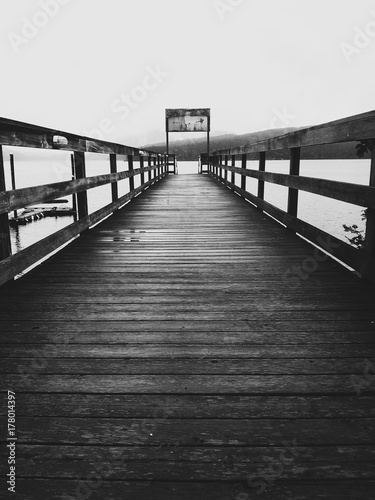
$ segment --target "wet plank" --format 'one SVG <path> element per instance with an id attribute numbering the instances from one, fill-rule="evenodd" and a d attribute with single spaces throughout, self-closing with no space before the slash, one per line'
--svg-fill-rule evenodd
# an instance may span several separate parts
<path id="1" fill-rule="evenodd" d="M 0 331 L 2 388 L 16 391 L 18 444 L 17 491 L 24 499 L 70 500 L 80 494 L 91 499 L 183 499 L 247 500 L 256 496 L 259 485 L 248 486 L 246 479 L 253 474 L 268 478 L 263 498 L 273 500 L 359 499 L 370 498 L 374 489 L 375 393 L 375 289 L 347 270 L 206 176 L 169 176 L 25 277 L 0 289 Z M 280 457 L 289 442 L 300 450 L 280 469 Z M 270 463 L 274 463 L 274 475 L 267 472 Z"/>

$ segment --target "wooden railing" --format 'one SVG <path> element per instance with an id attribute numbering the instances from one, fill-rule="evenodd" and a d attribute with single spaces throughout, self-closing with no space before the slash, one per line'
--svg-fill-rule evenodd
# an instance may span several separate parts
<path id="1" fill-rule="evenodd" d="M 166 155 L 113 143 L 107 142 L 23 123 L 0 118 L 0 285 L 10 280 L 23 271 L 41 260 L 92 226 L 98 223 L 153 184 L 168 175 L 168 160 Z M 67 181 L 7 191 L 5 184 L 3 149 L 4 145 L 27 147 L 42 149 L 71 151 L 73 154 L 76 179 Z M 9 220 L 9 212 L 34 204 L 47 202 L 60 197 L 75 194 L 77 198 L 78 220 L 64 228 L 13 255 L 11 251 Z M 86 177 L 85 153 L 89 152 L 109 155 L 110 174 Z M 89 215 L 87 190 L 111 183 L 112 202 Z M 129 179 L 129 192 L 123 196 L 118 196 L 118 182 L 124 179 Z M 117 172 L 117 155 L 125 156 L 129 168 L 125 171 Z M 140 175 L 140 186 L 135 188 L 134 178 Z"/>
<path id="2" fill-rule="evenodd" d="M 363 277 L 375 282 L 375 111 L 313 127 L 299 130 L 289 134 L 273 138 L 266 141 L 211 153 L 209 159 L 208 174 L 252 203 L 258 208 L 272 216 L 291 230 L 301 235 L 355 270 Z M 353 141 L 364 144 L 372 151 L 370 180 L 368 186 L 300 176 L 300 167 L 301 153 L 305 147 Z M 358 249 L 298 218 L 298 191 L 305 191 L 367 208 L 366 235 L 364 249 Z M 266 156 L 269 152 L 289 149 L 290 165 L 289 174 L 285 174 L 266 172 Z M 287 212 L 264 200 L 264 190 L 265 182 L 289 187 Z M 249 176 L 258 180 L 258 189 L 257 196 L 246 191 L 246 180 Z M 247 169 L 247 159 L 254 154 L 259 158 L 259 170 Z M 241 184 L 236 186 L 234 174 L 240 174 Z M 241 159 L 241 167 L 235 167 L 236 159 Z M 228 180 L 228 172 L 232 176 Z"/>

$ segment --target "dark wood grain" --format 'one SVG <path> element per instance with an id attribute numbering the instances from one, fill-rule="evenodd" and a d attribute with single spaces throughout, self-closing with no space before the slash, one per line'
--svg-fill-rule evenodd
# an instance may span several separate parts
<path id="1" fill-rule="evenodd" d="M 17 493 L 25 499 L 75 500 L 89 480 L 99 473 L 95 488 L 89 490 L 89 499 L 246 500 L 259 496 L 245 481 L 250 474 L 259 474 L 280 457 L 285 445 L 294 441 L 300 452 L 259 498 L 275 500 L 334 500 L 371 498 L 375 482 L 374 463 L 375 422 L 373 368 L 375 364 L 374 287 L 326 256 L 304 279 L 292 270 L 314 256 L 314 248 L 209 176 L 169 176 L 159 184 L 157 171 L 140 197 L 135 189 L 130 203 L 104 208 L 98 217 L 115 208 L 121 209 L 25 276 L 0 288 L 0 371 L 4 390 L 9 388 L 17 393 L 18 465 Z M 99 471 L 121 453 L 121 463 L 116 462 L 110 475 L 102 478 Z M 147 165 L 159 168 L 156 158 L 150 158 Z M 0 417 L 6 417 L 6 406 L 1 405 Z M 160 164 L 161 176 L 165 176 L 165 165 Z M 7 459 L 3 448 L 1 459 Z"/>

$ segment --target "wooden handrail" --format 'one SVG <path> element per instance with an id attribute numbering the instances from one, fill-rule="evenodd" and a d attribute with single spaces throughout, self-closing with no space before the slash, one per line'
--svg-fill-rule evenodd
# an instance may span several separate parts
<path id="1" fill-rule="evenodd" d="M 291 133 L 279 136 L 263 141 L 229 149 L 218 150 L 212 153 L 215 157 L 220 154 L 225 155 L 238 155 L 243 154 L 256 153 L 294 148 L 355 141 L 370 140 L 374 139 L 375 110 L 367 113 L 361 114 L 316 126 L 300 129 Z"/>
<path id="2" fill-rule="evenodd" d="M 148 156 L 157 157 L 158 153 L 128 146 L 69 133 L 59 130 L 42 127 L 17 121 L 6 119 L 0 117 L 0 145 L 27 147 L 42 149 L 74 151 L 84 153 L 89 152 L 107 154 L 142 156 Z M 58 137 L 62 137 L 68 140 L 66 145 L 60 144 L 53 139 Z"/>
<path id="3" fill-rule="evenodd" d="M 230 149 L 219 150 L 210 154 L 207 173 L 252 203 L 261 210 L 267 213 L 292 230 L 309 240 L 354 269 L 364 277 L 375 282 L 375 111 L 366 113 L 316 126 L 303 129 L 264 141 Z M 370 185 L 367 186 L 351 183 L 299 176 L 302 147 L 348 142 L 365 142 L 372 151 Z M 367 219 L 365 248 L 359 250 L 298 218 L 298 191 L 305 191 L 367 208 Z M 267 152 L 289 148 L 290 154 L 290 169 L 289 174 L 270 173 L 265 171 Z M 286 186 L 289 190 L 287 211 L 282 210 L 264 200 L 264 186 L 265 182 Z M 246 180 L 249 176 L 258 180 L 258 197 L 246 191 Z M 259 170 L 247 169 L 247 154 L 259 154 Z M 241 185 L 237 186 L 235 182 L 235 174 L 241 175 Z M 236 167 L 234 159 L 241 157 L 241 167 Z M 228 172 L 232 173 L 230 182 L 228 180 Z M 229 156 L 233 160 L 229 166 Z"/>
<path id="4" fill-rule="evenodd" d="M 0 285 L 5 283 L 29 267 L 33 265 L 77 236 L 102 220 L 168 174 L 168 157 L 151 151 L 108 142 L 11 120 L 0 118 Z M 73 152 L 74 156 L 72 161 L 77 176 L 74 180 L 5 191 L 3 145 Z M 9 221 L 8 213 L 26 206 L 45 202 L 68 195 L 77 195 L 79 220 L 19 252 L 11 256 Z M 87 190 L 108 184 L 111 184 L 112 203 L 91 214 L 88 213 Z M 85 155 L 89 152 L 109 155 L 110 174 L 101 175 L 86 177 Z M 129 192 L 119 199 L 117 182 L 129 178 Z M 117 156 L 127 157 L 128 171 L 117 172 Z M 134 179 L 138 174 L 141 178 L 141 185 L 135 189 Z M 135 162 L 139 162 L 139 168 L 135 167 Z M 145 182 L 145 173 L 149 174 Z M 144 165 L 147 157 L 147 166 Z"/>

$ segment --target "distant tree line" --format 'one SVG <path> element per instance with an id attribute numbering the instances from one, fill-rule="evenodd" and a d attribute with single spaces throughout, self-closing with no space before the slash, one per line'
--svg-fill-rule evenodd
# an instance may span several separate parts
<path id="1" fill-rule="evenodd" d="M 210 150 L 214 151 L 242 146 L 247 144 L 251 144 L 265 140 L 298 130 L 294 128 L 287 128 L 283 129 L 275 129 L 241 135 L 230 134 L 212 137 L 210 141 Z M 308 147 L 302 148 L 302 159 L 358 159 L 358 142 L 342 143 Z M 201 153 L 206 152 L 206 139 L 190 139 L 174 142 L 170 142 L 170 153 L 176 154 L 179 161 L 196 161 Z M 267 153 L 267 158 L 272 160 L 289 159 L 290 155 L 289 150 L 281 150 Z M 143 147 L 159 153 L 167 152 L 165 143 L 159 143 L 146 145 Z M 256 159 L 256 155 L 252 158 L 250 154 L 248 159 Z"/>

